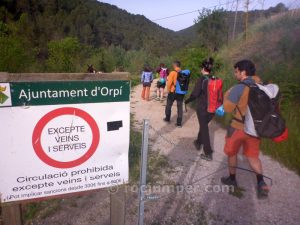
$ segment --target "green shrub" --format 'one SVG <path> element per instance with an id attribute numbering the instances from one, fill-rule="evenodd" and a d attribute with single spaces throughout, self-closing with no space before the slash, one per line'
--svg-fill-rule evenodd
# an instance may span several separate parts
<path id="1" fill-rule="evenodd" d="M 269 155 L 289 168 L 296 171 L 300 176 L 300 152 L 299 154 L 300 138 L 299 134 L 300 132 L 300 118 L 299 113 L 300 107 L 299 103 L 293 102 L 292 101 L 284 107 L 282 112 L 285 119 L 286 119 L 286 123 L 289 130 L 289 138 L 287 142 L 279 143 L 280 144 L 275 143 L 270 140 L 263 140 L 262 149 L 265 154 Z"/>
<path id="2" fill-rule="evenodd" d="M 201 48 L 185 48 L 175 54 L 174 59 L 177 60 L 181 61 L 182 67 L 182 69 L 187 69 L 191 70 L 192 76 L 193 79 L 198 77 L 198 76 L 200 73 L 200 66 L 204 59 L 210 57 L 209 51 L 207 49 Z"/>
<path id="3" fill-rule="evenodd" d="M 48 71 L 55 72 L 75 72 L 76 70 L 76 63 L 81 47 L 77 38 L 71 38 L 70 37 L 57 41 L 50 41 L 48 45 L 49 57 L 47 61 L 48 69 Z"/>
<path id="4" fill-rule="evenodd" d="M 31 56 L 31 52 L 27 50 L 24 44 L 20 38 L 13 37 L 6 35 L 1 36 L 0 34 L 0 71 L 11 72 L 11 73 L 16 72 L 26 72 L 29 70 L 29 66 L 33 61 L 33 57 Z"/>

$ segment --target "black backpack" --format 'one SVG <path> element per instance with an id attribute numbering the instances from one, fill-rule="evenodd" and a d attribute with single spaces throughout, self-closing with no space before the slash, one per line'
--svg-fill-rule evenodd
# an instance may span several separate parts
<path id="1" fill-rule="evenodd" d="M 284 132 L 286 127 L 285 122 L 281 115 L 279 111 L 279 97 L 280 95 L 278 86 L 274 84 L 263 85 L 254 83 L 250 84 L 240 82 L 250 88 L 248 100 L 248 108 L 246 114 L 243 118 L 245 126 L 244 130 L 247 134 L 258 137 L 267 138 L 274 138 L 280 136 Z"/>

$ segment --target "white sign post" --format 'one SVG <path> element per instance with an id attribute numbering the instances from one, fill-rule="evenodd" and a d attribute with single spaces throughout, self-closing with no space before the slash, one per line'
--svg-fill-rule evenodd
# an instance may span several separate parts
<path id="1" fill-rule="evenodd" d="M 0 133 L 0 192 L 1 202 L 4 203 L 35 199 L 108 187 L 128 183 L 128 160 L 130 117 L 130 81 L 53 81 L 51 82 L 22 82 L 0 83 L 0 122 L 1 126 Z"/>

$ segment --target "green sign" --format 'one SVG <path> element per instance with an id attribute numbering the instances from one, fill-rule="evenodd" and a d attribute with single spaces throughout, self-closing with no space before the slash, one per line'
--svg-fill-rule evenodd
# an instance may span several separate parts
<path id="1" fill-rule="evenodd" d="M 130 81 L 56 81 L 52 82 L 10 82 L 12 106 L 20 106 L 27 105 L 31 106 L 38 105 L 48 105 L 71 104 L 91 103 L 106 102 L 122 102 L 129 101 L 130 97 Z"/>

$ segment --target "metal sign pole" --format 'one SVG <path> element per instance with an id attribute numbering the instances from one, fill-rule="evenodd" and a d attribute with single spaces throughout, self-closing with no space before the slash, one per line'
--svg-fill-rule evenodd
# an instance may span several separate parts
<path id="1" fill-rule="evenodd" d="M 139 197 L 139 216 L 138 225 L 143 225 L 144 223 L 144 211 L 145 191 L 146 182 L 147 168 L 148 149 L 149 129 L 149 120 L 144 120 L 143 125 L 142 143 L 141 154 L 141 163 L 140 178 Z"/>

